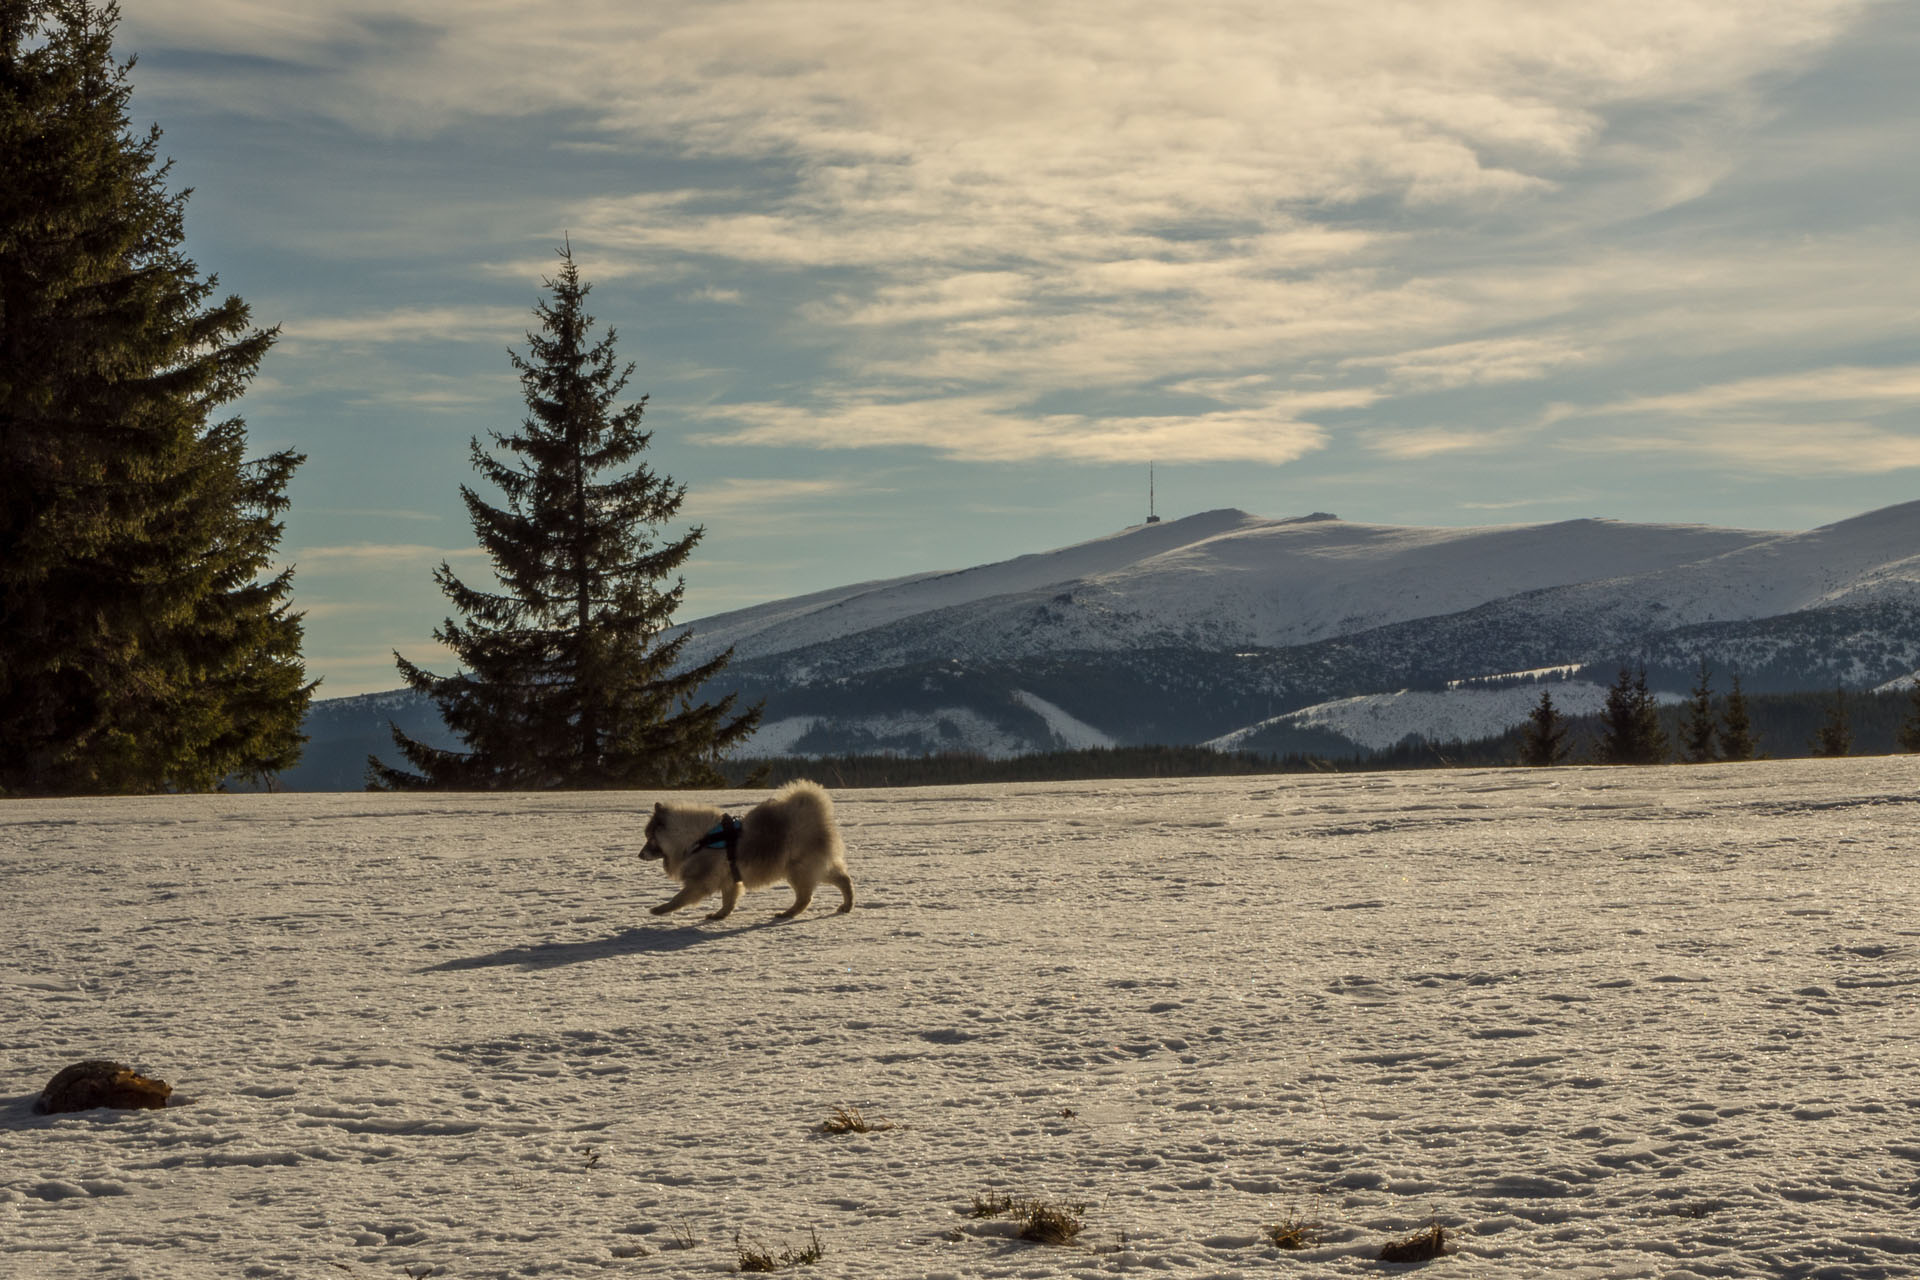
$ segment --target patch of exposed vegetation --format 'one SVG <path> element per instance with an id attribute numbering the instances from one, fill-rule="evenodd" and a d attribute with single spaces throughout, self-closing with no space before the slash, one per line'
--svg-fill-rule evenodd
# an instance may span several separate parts
<path id="1" fill-rule="evenodd" d="M 895 1127 L 891 1121 L 868 1121 L 858 1108 L 841 1106 L 835 1108 L 830 1116 L 818 1126 L 818 1131 L 832 1135 L 851 1133 L 866 1133 L 890 1130 Z"/>
<path id="2" fill-rule="evenodd" d="M 1306 1221 L 1291 1211 L 1278 1222 L 1264 1227 L 1263 1232 L 1274 1247 L 1290 1251 L 1305 1249 L 1319 1243 L 1319 1224 Z"/>
<path id="3" fill-rule="evenodd" d="M 740 1233 L 736 1232 L 734 1243 L 738 1254 L 738 1271 L 759 1273 L 772 1272 L 812 1264 L 820 1260 L 825 1252 L 815 1231 L 810 1228 L 808 1243 L 801 1248 L 785 1247 L 777 1255 L 755 1242 L 742 1240 Z"/>
<path id="4" fill-rule="evenodd" d="M 1075 1239 L 1084 1229 L 1083 1215 L 1087 1206 L 1083 1203 L 1054 1202 L 1037 1197 L 1020 1198 L 1004 1194 L 975 1195 L 967 1216 L 977 1219 L 1011 1216 L 1019 1225 L 1019 1238 L 1046 1244 L 1065 1245 Z"/>
<path id="5" fill-rule="evenodd" d="M 1445 1256 L 1453 1251 L 1447 1246 L 1444 1230 L 1435 1217 L 1428 1228 L 1404 1239 L 1390 1242 L 1383 1246 L 1378 1259 L 1383 1262 L 1406 1263 L 1424 1262 Z"/>

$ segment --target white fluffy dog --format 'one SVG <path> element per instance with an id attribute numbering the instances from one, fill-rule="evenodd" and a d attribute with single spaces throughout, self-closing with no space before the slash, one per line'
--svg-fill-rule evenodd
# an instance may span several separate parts
<path id="1" fill-rule="evenodd" d="M 813 782 L 795 781 L 736 820 L 714 807 L 656 803 L 646 826 L 641 858 L 661 860 L 666 874 L 683 886 L 678 894 L 650 910 L 658 916 L 690 905 L 718 891 L 722 905 L 705 919 L 722 920 L 733 911 L 742 888 L 755 889 L 784 879 L 795 890 L 795 903 L 774 918 L 791 918 L 805 910 L 820 883 L 831 884 L 842 892 L 841 914 L 852 910 L 854 897 L 829 795 Z"/>

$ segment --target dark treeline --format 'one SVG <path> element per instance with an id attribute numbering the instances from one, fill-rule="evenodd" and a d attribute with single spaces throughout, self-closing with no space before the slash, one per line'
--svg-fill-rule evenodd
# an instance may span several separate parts
<path id="1" fill-rule="evenodd" d="M 721 769 L 731 787 L 757 786 L 756 775 L 774 787 L 802 777 L 836 788 L 973 785 L 1001 783 L 1380 771 L 1384 770 L 1497 766 L 1515 763 L 1518 732 L 1476 742 L 1444 744 L 1406 743 L 1383 751 L 1349 756 L 1220 752 L 1203 747 L 1147 745 L 1065 751 L 996 758 L 968 752 L 949 752 L 926 756 L 848 755 L 816 758 L 786 757 L 722 762 Z"/>
<path id="2" fill-rule="evenodd" d="M 1812 743 L 1835 709 L 1835 690 L 1784 694 L 1749 695 L 1748 702 L 1761 754 L 1775 758 L 1803 757 L 1815 754 Z M 1915 701 L 1907 692 L 1882 693 L 1846 691 L 1840 695 L 1844 717 L 1851 734 L 1851 755 L 1880 755 L 1903 751 L 1899 736 L 1901 727 L 1915 712 Z M 1686 708 L 1664 707 L 1661 713 L 1671 732 Z"/>
<path id="3" fill-rule="evenodd" d="M 1815 748 L 1816 738 L 1835 712 L 1836 691 L 1748 694 L 1745 699 L 1759 758 L 1802 758 L 1820 754 Z M 1899 740 L 1901 727 L 1915 714 L 1915 701 L 1908 692 L 1845 692 L 1840 694 L 1840 704 L 1851 739 L 1850 755 L 1885 755 L 1905 750 Z M 1568 717 L 1571 752 L 1565 764 L 1598 764 L 1602 727 L 1598 716 Z M 1663 704 L 1656 709 L 1659 722 L 1671 748 L 1670 761 L 1680 762 L 1689 708 L 1684 704 Z M 1725 716 L 1725 696 L 1712 700 L 1716 716 Z"/>
<path id="4" fill-rule="evenodd" d="M 1197 746 L 1133 746 L 1064 751 L 997 758 L 966 752 L 947 752 L 926 756 L 847 755 L 815 758 L 789 757 L 724 761 L 720 767 L 731 787 L 749 786 L 757 772 L 764 769 L 767 784 L 777 786 L 797 778 L 808 778 L 832 787 L 873 787 L 1038 782 L 1109 778 L 1139 778 L 1258 774 L 1351 767 L 1304 756 L 1272 757 L 1256 753 L 1228 753 Z"/>
<path id="5" fill-rule="evenodd" d="M 1411 740 L 1383 750 L 1348 754 L 1221 752 L 1198 746 L 1133 746 L 1040 753 L 998 759 L 961 751 L 925 756 L 848 755 L 816 758 L 788 757 L 726 761 L 719 766 L 730 787 L 776 785 L 806 777 L 831 787 L 861 788 L 1151 778 L 1378 771 L 1411 769 L 1504 767 L 1516 764 L 1521 753 L 1521 725 L 1497 735 L 1465 742 L 1433 743 Z M 1834 711 L 1835 694 L 1831 692 L 1748 695 L 1747 702 L 1761 758 L 1811 757 L 1815 738 Z M 1916 707 L 1909 693 L 1846 693 L 1842 698 L 1855 756 L 1900 752 L 1899 731 Z M 1597 764 L 1602 728 L 1599 716 L 1568 717 L 1570 753 L 1564 764 Z M 1659 717 L 1670 742 L 1680 742 L 1685 705 L 1660 706 Z"/>

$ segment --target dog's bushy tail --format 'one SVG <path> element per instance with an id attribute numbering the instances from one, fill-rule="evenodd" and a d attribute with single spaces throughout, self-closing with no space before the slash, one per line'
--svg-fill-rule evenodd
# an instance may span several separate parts
<path id="1" fill-rule="evenodd" d="M 823 787 L 809 780 L 801 779 L 786 784 L 774 797 L 788 810 L 789 820 L 801 826 L 812 829 L 809 834 L 830 850 L 833 865 L 844 867 L 844 850 L 837 827 L 831 797 Z"/>

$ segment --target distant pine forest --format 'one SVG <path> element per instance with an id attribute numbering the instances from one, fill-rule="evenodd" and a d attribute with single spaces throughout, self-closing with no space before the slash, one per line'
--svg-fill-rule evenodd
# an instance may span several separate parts
<path id="1" fill-rule="evenodd" d="M 960 752 L 918 757 L 875 755 L 757 758 L 725 761 L 719 766 L 731 787 L 776 786 L 800 777 L 843 788 L 952 785 L 1196 776 L 1212 776 L 1512 766 L 1519 761 L 1523 725 L 1517 724 L 1497 736 L 1438 744 L 1412 740 L 1383 750 L 1348 754 L 1221 752 L 1198 746 L 1132 746 L 1072 750 L 999 758 Z M 1834 692 L 1747 695 L 1747 702 L 1760 757 L 1779 759 L 1814 756 L 1816 735 L 1834 714 Z M 1848 693 L 1842 703 L 1853 756 L 1899 753 L 1899 730 L 1916 706 L 1910 692 Z M 1570 716 L 1566 765 L 1595 764 L 1601 731 L 1598 716 Z M 1660 708 L 1661 723 L 1671 743 L 1679 744 L 1686 706 L 1672 705 Z"/>

